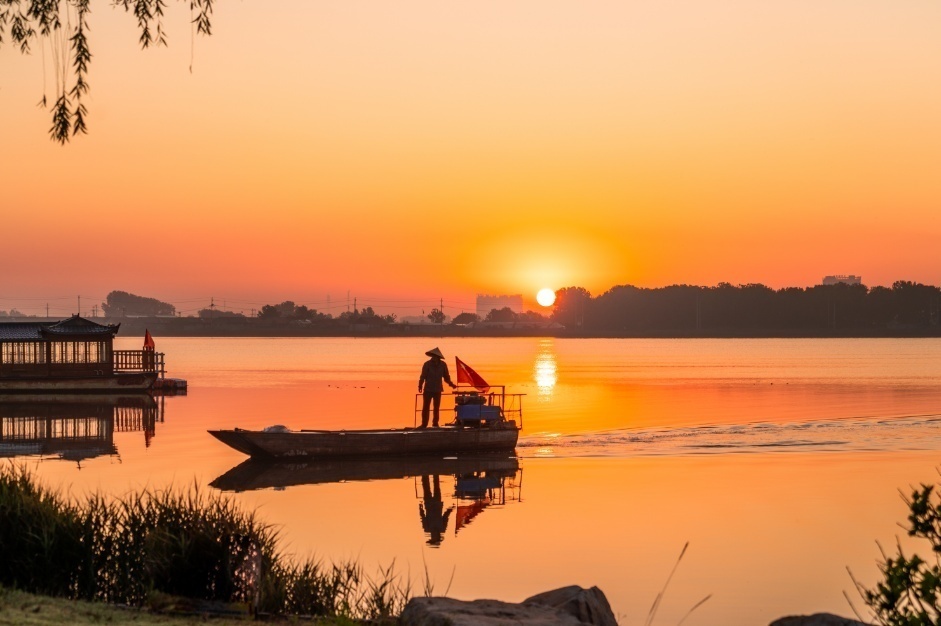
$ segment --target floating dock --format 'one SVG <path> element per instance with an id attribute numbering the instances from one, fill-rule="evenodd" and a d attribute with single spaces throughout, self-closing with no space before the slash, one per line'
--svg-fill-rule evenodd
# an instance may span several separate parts
<path id="1" fill-rule="evenodd" d="M 187 380 L 176 378 L 157 378 L 154 382 L 152 389 L 155 392 L 166 395 L 186 395 L 187 391 Z"/>

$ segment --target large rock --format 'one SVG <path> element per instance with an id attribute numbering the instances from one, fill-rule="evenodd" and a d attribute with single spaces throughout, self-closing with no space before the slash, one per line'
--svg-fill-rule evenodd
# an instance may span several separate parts
<path id="1" fill-rule="evenodd" d="M 781 618 L 772 622 L 769 626 L 868 626 L 863 622 L 826 613 L 819 613 L 806 616 L 790 616 Z"/>
<path id="2" fill-rule="evenodd" d="M 552 607 L 562 612 L 570 614 L 577 618 L 580 622 L 597 626 L 618 626 L 615 616 L 603 592 L 596 586 L 586 589 L 573 585 L 535 595 L 525 600 L 522 604 L 529 605 L 542 605 Z"/>
<path id="3" fill-rule="evenodd" d="M 491 600 L 462 601 L 440 597 L 418 597 L 409 601 L 400 617 L 400 625 L 405 626 L 581 626 L 582 624 L 577 618 L 549 607 L 538 605 L 528 606 Z"/>
<path id="4" fill-rule="evenodd" d="M 405 626 L 617 626 L 617 622 L 603 593 L 596 587 L 589 589 L 573 586 L 536 595 L 519 604 L 488 600 L 463 601 L 438 597 L 430 598 L 422 597 L 410 599 L 401 616 L 400 623 Z"/>

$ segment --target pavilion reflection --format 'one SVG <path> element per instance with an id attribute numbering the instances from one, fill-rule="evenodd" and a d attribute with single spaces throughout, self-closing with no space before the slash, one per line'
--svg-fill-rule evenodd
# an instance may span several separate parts
<path id="1" fill-rule="evenodd" d="M 118 451 L 113 439 L 116 432 L 143 432 L 145 445 L 149 447 L 155 434 L 156 423 L 164 420 L 164 398 L 156 399 L 147 394 L 108 395 L 94 394 L 44 394 L 40 395 L 0 395 L 0 457 L 38 456 L 44 458 L 67 460 L 80 464 L 84 460 L 102 456 L 118 456 Z"/>
<path id="2" fill-rule="evenodd" d="M 456 457 L 417 457 L 354 459 L 326 459 L 287 463 L 262 461 L 250 459 L 231 469 L 210 483 L 216 490 L 241 492 L 262 489 L 283 489 L 292 486 L 414 478 L 416 482 L 419 518 L 429 546 L 436 547 L 442 543 L 454 516 L 453 526 L 455 535 L 487 508 L 504 506 L 508 501 L 521 501 L 522 469 L 517 458 L 504 455 L 475 455 Z"/>

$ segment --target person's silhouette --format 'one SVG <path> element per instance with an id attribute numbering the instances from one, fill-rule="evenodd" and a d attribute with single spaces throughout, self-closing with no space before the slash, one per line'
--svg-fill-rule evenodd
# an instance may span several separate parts
<path id="1" fill-rule="evenodd" d="M 428 424 L 430 407 L 433 402 L 433 427 L 438 427 L 441 399 L 444 381 L 453 388 L 457 387 L 451 380 L 448 368 L 441 351 L 437 347 L 424 353 L 431 358 L 423 364 L 418 386 L 418 391 L 423 394 L 422 421 L 420 428 L 426 428 Z"/>
<path id="2" fill-rule="evenodd" d="M 423 529 L 430 537 L 427 543 L 436 548 L 442 541 L 447 528 L 449 517 L 454 507 L 449 507 L 445 512 L 440 491 L 439 475 L 433 475 L 433 491 L 431 484 L 431 477 L 427 475 L 422 476 L 423 502 L 418 505 Z"/>

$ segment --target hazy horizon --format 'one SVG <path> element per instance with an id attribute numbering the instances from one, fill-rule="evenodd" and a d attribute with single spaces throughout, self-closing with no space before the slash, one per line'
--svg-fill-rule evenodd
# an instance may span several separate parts
<path id="1" fill-rule="evenodd" d="M 936 165 L 941 159 L 941 85 L 930 79 L 941 71 L 941 4 L 777 2 L 756 4 L 735 0 L 659 3 L 488 2 L 459 7 L 415 0 L 384 5 L 348 2 L 217 5 L 211 35 L 190 41 L 190 14 L 184 5 L 169 4 L 165 21 L 170 47 L 140 51 L 134 16 L 100 1 L 91 2 L 88 134 L 63 147 L 47 139 L 50 111 L 34 106 L 43 95 L 55 95 L 48 43 L 25 57 L 7 41 L 0 51 L 0 134 L 4 139 L 2 204 L 5 222 L 3 297 L 39 298 L 85 291 L 91 298 L 116 287 L 172 301 L 205 298 L 256 301 L 341 299 L 350 289 L 361 298 L 404 297 L 466 301 L 476 293 L 523 293 L 578 284 L 597 294 L 613 285 L 717 284 L 811 285 L 827 273 L 854 273 L 875 286 L 900 279 L 941 283 L 941 182 Z"/>
<path id="2" fill-rule="evenodd" d="M 552 306 L 544 307 L 536 301 L 536 293 L 475 294 L 459 294 L 456 298 L 418 297 L 411 294 L 359 295 L 352 291 L 338 297 L 328 294 L 303 298 L 296 295 L 277 295 L 267 300 L 251 294 L 243 298 L 233 298 L 213 296 L 173 298 L 121 288 L 111 289 L 99 298 L 85 295 L 15 298 L 0 292 L 0 312 L 6 312 L 14 309 L 26 315 L 41 316 L 48 312 L 51 317 L 71 315 L 79 311 L 86 316 L 96 315 L 102 317 L 101 305 L 106 301 L 107 294 L 113 291 L 123 291 L 138 296 L 156 299 L 175 306 L 178 314 L 184 316 L 193 315 L 213 305 L 216 310 L 238 312 L 248 315 L 266 305 L 276 305 L 287 301 L 335 316 L 347 310 L 371 308 L 379 315 L 395 314 L 399 317 L 424 315 L 443 304 L 443 309 L 448 317 L 464 312 L 476 312 L 476 295 L 522 295 L 524 310 L 534 311 L 547 315 L 553 310 Z M 819 281 L 806 285 L 770 285 L 759 281 L 751 284 L 762 284 L 775 290 L 787 288 L 807 288 L 820 285 Z M 655 289 L 685 284 L 676 282 L 668 284 L 648 286 L 632 285 L 636 287 Z M 592 297 L 599 296 L 611 289 L 629 284 L 621 283 L 597 292 L 591 292 Z M 863 276 L 862 284 L 867 287 L 891 287 L 895 280 L 885 285 L 868 284 Z M 687 285 L 696 287 L 711 288 L 730 281 L 720 281 L 710 285 Z M 565 285 L 559 288 L 578 287 L 582 285 Z M 933 286 L 941 286 L 941 281 L 937 284 L 923 283 Z"/>

